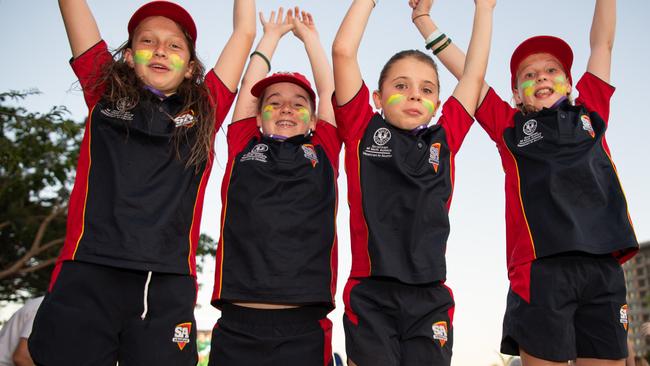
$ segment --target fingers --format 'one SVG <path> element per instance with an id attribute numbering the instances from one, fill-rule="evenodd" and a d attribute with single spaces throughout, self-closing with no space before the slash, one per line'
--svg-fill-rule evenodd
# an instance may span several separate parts
<path id="1" fill-rule="evenodd" d="M 304 13 L 306 13 L 307 21 L 307 25 L 312 26 L 314 25 L 314 22 L 313 17 L 311 13 L 303 12 L 303 20 L 305 18 L 305 14 Z"/>

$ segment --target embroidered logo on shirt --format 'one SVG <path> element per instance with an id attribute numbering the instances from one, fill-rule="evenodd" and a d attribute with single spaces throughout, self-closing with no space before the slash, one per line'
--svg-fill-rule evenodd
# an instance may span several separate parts
<path id="1" fill-rule="evenodd" d="M 445 321 L 440 321 L 438 322 L 437 322 L 432 325 L 433 337 L 434 342 L 438 341 L 441 347 L 444 347 L 445 344 L 448 340 L 448 333 L 447 322 Z"/>
<path id="2" fill-rule="evenodd" d="M 620 323 L 623 324 L 624 329 L 627 331 L 628 329 L 628 318 L 627 311 L 628 307 L 626 303 L 625 305 L 621 306 L 620 311 Z"/>
<path id="3" fill-rule="evenodd" d="M 172 341 L 177 344 L 181 351 L 190 341 L 190 335 L 192 323 L 188 322 L 186 323 L 177 324 L 174 330 L 174 335 Z"/>
<path id="4" fill-rule="evenodd" d="M 386 128 L 382 127 L 375 131 L 373 138 L 374 141 L 376 145 L 382 146 L 389 142 L 391 138 L 391 132 Z"/>
<path id="5" fill-rule="evenodd" d="M 591 123 L 590 117 L 587 115 L 581 115 L 580 118 L 582 125 L 583 130 L 587 131 L 592 138 L 595 138 L 595 132 Z"/>
<path id="6" fill-rule="evenodd" d="M 536 132 L 537 126 L 537 120 L 532 119 L 525 122 L 522 129 L 523 132 L 526 136 L 516 145 L 519 147 L 523 147 L 538 141 L 543 138 L 541 132 Z"/>
<path id="7" fill-rule="evenodd" d="M 135 103 L 133 103 L 130 99 L 126 98 L 120 98 L 115 104 L 116 109 L 106 108 L 102 109 L 101 113 L 107 117 L 120 119 L 128 121 L 133 121 L 134 115 L 128 111 L 135 107 Z"/>
<path id="8" fill-rule="evenodd" d="M 429 163 L 431 163 L 436 174 L 438 171 L 440 156 L 440 150 L 441 144 L 439 143 L 433 143 L 430 148 L 430 152 Z"/>
<path id="9" fill-rule="evenodd" d="M 265 153 L 270 148 L 265 144 L 261 143 L 256 145 L 252 148 L 250 152 L 244 154 L 240 160 L 242 162 L 253 160 L 265 163 L 267 162 L 267 157 Z"/>
<path id="10" fill-rule="evenodd" d="M 318 157 L 312 144 L 305 144 L 301 146 L 304 153 L 304 157 L 310 160 L 312 167 L 315 167 L 318 162 L 319 162 Z"/>
<path id="11" fill-rule="evenodd" d="M 392 136 L 390 131 L 386 128 L 382 127 L 382 128 L 377 129 L 374 133 L 373 137 L 374 145 L 365 147 L 363 154 L 365 156 L 379 158 L 388 158 L 392 157 L 392 149 L 387 146 L 383 146 L 389 142 Z"/>
<path id="12" fill-rule="evenodd" d="M 183 112 L 179 113 L 173 120 L 176 128 L 181 127 L 191 127 L 195 124 L 196 120 L 195 116 L 194 111 L 190 109 L 190 110 Z"/>

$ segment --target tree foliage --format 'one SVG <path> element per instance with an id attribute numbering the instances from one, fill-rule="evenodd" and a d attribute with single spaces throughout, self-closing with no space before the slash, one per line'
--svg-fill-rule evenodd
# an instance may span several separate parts
<path id="1" fill-rule="evenodd" d="M 21 92 L 11 91 L 0 93 L 0 284 L 0 302 L 19 301 L 44 293 L 47 288 L 52 269 L 65 238 L 67 205 L 72 185 L 82 137 L 83 125 L 68 118 L 69 112 L 64 106 L 56 106 L 46 113 L 31 112 L 18 104 L 38 91 Z M 215 240 L 202 233 L 197 251 L 199 269 L 206 255 L 214 255 Z"/>

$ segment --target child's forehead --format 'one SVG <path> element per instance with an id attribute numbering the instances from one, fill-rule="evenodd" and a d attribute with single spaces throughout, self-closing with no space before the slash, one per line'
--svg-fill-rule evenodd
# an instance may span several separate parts
<path id="1" fill-rule="evenodd" d="M 434 84 L 438 83 L 437 71 L 429 64 L 423 61 L 410 57 L 396 61 L 388 71 L 386 81 L 393 81 L 401 79 L 412 81 L 430 82 Z"/>
<path id="2" fill-rule="evenodd" d="M 558 58 L 553 55 L 549 53 L 536 53 L 528 56 L 519 64 L 518 71 L 520 72 L 525 69 L 532 67 L 538 67 L 550 64 L 558 66 L 563 69 L 562 65 Z"/>

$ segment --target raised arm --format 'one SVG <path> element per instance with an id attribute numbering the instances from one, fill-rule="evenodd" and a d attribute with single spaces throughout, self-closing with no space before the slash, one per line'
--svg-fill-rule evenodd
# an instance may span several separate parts
<path id="1" fill-rule="evenodd" d="M 241 89 L 238 95 L 233 114 L 233 121 L 237 121 L 245 118 L 254 117 L 257 113 L 257 98 L 251 94 L 251 90 L 254 84 L 265 77 L 270 70 L 270 62 L 281 38 L 293 28 L 293 12 L 290 8 L 285 17 L 283 8 L 279 8 L 276 19 L 276 12 L 272 11 L 267 22 L 262 13 L 259 14 L 264 33 L 257 46 L 254 54 L 251 55 L 250 60 L 242 81 Z"/>
<path id="2" fill-rule="evenodd" d="M 440 32 L 438 27 L 429 15 L 431 10 L 433 0 L 409 0 L 409 4 L 413 9 L 412 18 L 415 25 L 425 40 L 432 35 L 437 35 L 438 33 L 445 36 L 432 45 L 430 50 L 434 51 L 445 43 L 449 37 Z M 451 74 L 459 81 L 462 77 L 465 66 L 466 57 L 464 52 L 451 41 L 447 46 L 438 53 L 436 55 L 440 61 Z M 479 99 L 478 104 L 483 100 L 489 88 L 488 84 L 483 82 Z M 440 36 L 436 36 L 429 42 L 437 40 Z"/>
<path id="3" fill-rule="evenodd" d="M 616 0 L 596 0 L 596 2 L 590 35 L 590 45 L 591 51 L 586 70 L 604 81 L 609 83 L 610 79 L 612 50 L 615 36 L 616 20 Z"/>
<path id="4" fill-rule="evenodd" d="M 336 90 L 336 104 L 343 105 L 352 99 L 360 89 L 362 84 L 362 77 L 357 57 L 358 51 L 362 37 L 368 22 L 369 17 L 375 5 L 375 0 L 353 0 L 351 5 L 339 28 L 332 47 L 333 70 Z"/>
<path id="5" fill-rule="evenodd" d="M 251 48 L 255 38 L 256 28 L 255 5 L 255 0 L 235 0 L 233 8 L 233 31 L 229 39 L 219 57 L 214 67 L 214 71 L 226 86 L 232 91 L 236 90 L 244 68 L 248 54 Z"/>
<path id="6" fill-rule="evenodd" d="M 305 11 L 300 12 L 297 6 L 294 11 L 295 16 L 293 20 L 293 34 L 302 41 L 309 59 L 318 97 L 318 101 L 317 114 L 320 119 L 336 126 L 331 98 L 334 91 L 334 80 L 333 73 L 326 54 L 320 40 L 312 15 Z"/>
<path id="7" fill-rule="evenodd" d="M 59 0 L 59 6 L 74 59 L 79 56 L 96 44 L 102 39 L 96 22 L 88 5 L 85 0 Z"/>
<path id="8" fill-rule="evenodd" d="M 468 48 L 463 74 L 452 95 L 460 101 L 468 112 L 473 116 L 477 108 L 486 72 L 491 41 L 493 17 L 493 10 L 496 4 L 496 0 L 475 0 L 475 11 L 472 34 Z"/>

